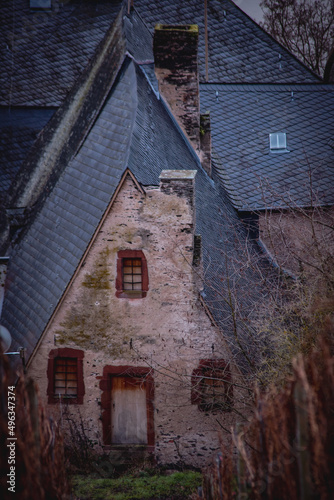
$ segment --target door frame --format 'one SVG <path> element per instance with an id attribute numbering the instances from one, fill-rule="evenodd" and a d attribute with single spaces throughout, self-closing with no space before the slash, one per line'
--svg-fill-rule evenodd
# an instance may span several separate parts
<path id="1" fill-rule="evenodd" d="M 103 441 L 104 445 L 109 447 L 113 446 L 111 437 L 112 433 L 111 424 L 112 387 L 112 381 L 113 377 L 118 377 L 141 378 L 145 379 L 146 391 L 147 430 L 147 445 L 136 445 L 146 448 L 153 448 L 155 443 L 154 420 L 154 386 L 153 369 L 145 367 L 121 366 L 110 366 L 108 365 L 103 368 L 103 373 L 102 377 L 96 377 L 100 380 L 101 398 L 101 415 L 103 435 Z M 131 446 L 131 445 L 124 444 L 124 447 Z M 114 446 L 121 446 L 118 444 Z"/>

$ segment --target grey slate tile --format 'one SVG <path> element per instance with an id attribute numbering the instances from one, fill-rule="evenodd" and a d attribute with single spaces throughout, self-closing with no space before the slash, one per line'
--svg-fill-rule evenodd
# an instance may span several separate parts
<path id="1" fill-rule="evenodd" d="M 1 39 L 5 41 L 1 46 L 0 57 L 3 69 L 0 88 L 0 103 L 7 106 L 10 100 L 13 105 L 59 106 L 74 83 L 92 58 L 97 46 L 101 41 L 115 18 L 120 8 L 121 1 L 106 2 L 99 0 L 92 2 L 83 2 L 79 0 L 63 3 L 55 3 L 52 12 L 42 16 L 30 11 L 28 2 L 24 0 L 16 0 L 14 5 L 9 2 L 1 6 L 0 17 L 0 27 Z M 27 32 L 25 26 L 33 21 L 35 29 Z M 13 18 L 15 22 L 13 27 Z"/>
<path id="2" fill-rule="evenodd" d="M 4 108 L 0 108 L 0 199 L 8 190 L 25 157 L 37 136 L 40 131 L 53 115 L 55 109 L 20 109 L 12 108 L 9 110 Z"/>
<path id="3" fill-rule="evenodd" d="M 213 133 L 212 140 L 216 155 L 214 162 L 218 174 L 229 193 L 230 199 L 238 209 L 246 210 L 263 209 L 272 205 L 278 206 L 284 194 L 288 190 L 296 204 L 304 206 L 309 204 L 309 164 L 313 173 L 314 187 L 318 192 L 320 204 L 332 204 L 334 200 L 334 150 L 328 144 L 328 138 L 334 135 L 334 85 L 283 85 L 268 84 L 257 85 L 201 84 L 201 107 L 210 110 Z M 271 153 L 269 149 L 269 132 L 286 131 L 289 153 Z M 216 100 L 216 90 L 220 99 Z"/>
<path id="4" fill-rule="evenodd" d="M 5 301 L 3 319 L 16 340 L 16 346 L 28 343 L 28 356 L 31 354 L 33 347 L 46 325 L 49 318 L 74 272 L 120 179 L 122 173 L 116 161 L 116 171 L 113 171 L 113 165 L 109 161 L 108 170 L 101 164 L 99 168 L 103 171 L 105 183 L 109 179 L 109 196 L 99 190 L 100 180 L 97 170 L 81 164 L 80 159 L 84 153 L 82 148 L 75 159 L 69 164 L 21 243 L 12 256 L 8 274 L 10 285 Z M 127 106 L 129 115 L 135 112 L 132 87 L 134 83 L 135 74 L 131 65 L 124 73 L 121 81 L 118 85 L 131 89 L 128 94 L 121 94 L 127 99 L 122 105 Z M 84 170 L 87 181 L 82 183 L 80 190 L 70 185 L 69 179 L 76 179 L 78 166 Z M 119 102 L 111 96 L 104 109 L 111 111 Z M 123 137 L 127 136 L 128 146 L 130 141 L 131 127 L 123 126 Z M 31 332 L 31 326 L 28 319 L 34 310 L 34 333 Z M 124 170 L 127 160 L 127 148 L 125 148 L 122 165 Z M 113 146 L 112 138 L 109 138 L 109 149 Z M 100 116 L 103 122 L 103 109 Z"/>
<path id="5" fill-rule="evenodd" d="M 320 80 L 281 46 L 280 46 L 255 23 L 243 13 L 229 0 L 208 0 L 209 78 L 210 82 L 230 83 L 235 82 L 261 82 L 265 83 L 294 82 L 315 82 Z M 199 28 L 199 55 L 200 77 L 201 81 L 205 82 L 204 3 L 200 0 L 189 0 L 185 2 L 181 0 L 137 0 L 134 6 L 153 32 L 156 23 L 171 24 L 197 24 Z"/>

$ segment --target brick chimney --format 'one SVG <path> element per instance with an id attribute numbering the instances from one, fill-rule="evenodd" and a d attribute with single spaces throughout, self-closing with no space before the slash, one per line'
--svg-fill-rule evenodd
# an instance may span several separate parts
<path id="1" fill-rule="evenodd" d="M 155 63 L 155 73 L 159 83 L 159 91 L 165 99 L 169 105 L 173 114 L 178 121 L 183 130 L 189 138 L 195 150 L 199 153 L 200 145 L 200 126 L 199 103 L 199 86 L 197 52 L 198 50 L 198 25 L 165 25 L 157 24 L 155 28 L 153 48 Z"/>

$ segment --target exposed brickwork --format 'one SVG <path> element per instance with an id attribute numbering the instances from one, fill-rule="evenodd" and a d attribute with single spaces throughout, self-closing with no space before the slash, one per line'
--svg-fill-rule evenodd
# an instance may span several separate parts
<path id="1" fill-rule="evenodd" d="M 101 418 L 106 410 L 101 405 L 102 392 L 104 406 L 106 401 L 106 386 L 99 387 L 107 371 L 121 366 L 153 369 L 154 399 L 149 423 L 154 426 L 155 434 L 154 455 L 159 463 L 183 463 L 199 466 L 210 460 L 213 452 L 219 448 L 219 427 L 217 419 L 228 429 L 233 424 L 233 413 L 200 412 L 196 405 L 191 405 L 191 376 L 201 359 L 229 359 L 228 348 L 223 348 L 220 334 L 212 324 L 199 300 L 197 283 L 199 270 L 193 270 L 194 217 L 192 207 L 192 188 L 172 190 L 173 182 L 168 182 L 168 189 L 148 189 L 144 195 L 128 175 L 87 256 L 66 295 L 62 305 L 49 328 L 28 371 L 39 382 L 41 394 L 46 398 L 47 386 L 47 362 L 50 351 L 58 347 L 69 347 L 84 350 L 84 367 L 85 397 L 80 409 L 89 437 L 103 446 L 103 428 Z M 117 255 L 120 250 L 143 250 L 147 260 L 149 287 L 146 297 L 141 299 L 116 298 L 115 282 L 117 274 Z M 54 414 L 60 407 L 50 404 L 49 408 Z M 191 187 L 193 178 L 184 182 Z M 68 409 L 77 414 L 73 405 Z"/>
<path id="2" fill-rule="evenodd" d="M 198 27 L 194 25 L 174 26 L 157 25 L 154 34 L 154 44 L 153 48 L 155 61 L 155 71 L 159 84 L 159 90 L 168 103 L 172 110 L 174 115 L 179 121 L 184 130 L 189 137 L 195 149 L 199 149 L 199 88 L 197 55 L 198 41 Z"/>

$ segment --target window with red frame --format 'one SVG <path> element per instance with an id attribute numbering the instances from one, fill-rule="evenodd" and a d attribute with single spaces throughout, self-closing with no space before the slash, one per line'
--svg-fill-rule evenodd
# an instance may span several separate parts
<path id="1" fill-rule="evenodd" d="M 124 250 L 118 252 L 117 265 L 116 292 L 116 296 L 120 298 L 142 298 L 147 295 L 148 287 L 148 277 L 147 262 L 144 253 L 140 250 Z"/>
<path id="2" fill-rule="evenodd" d="M 49 404 L 53 404 L 60 401 L 72 404 L 82 404 L 84 393 L 83 368 L 83 362 L 84 352 L 80 350 L 68 348 L 50 350 L 48 365 L 48 387 L 47 391 Z"/>
<path id="3" fill-rule="evenodd" d="M 54 393 L 60 397 L 77 397 L 78 376 L 77 369 L 77 358 L 58 357 L 55 358 L 54 377 Z"/>
<path id="4" fill-rule="evenodd" d="M 191 400 L 192 404 L 197 404 L 199 409 L 203 411 L 231 411 L 233 403 L 233 390 L 230 370 L 224 360 L 208 360 L 201 360 L 198 368 L 193 371 L 192 376 L 192 381 Z"/>

